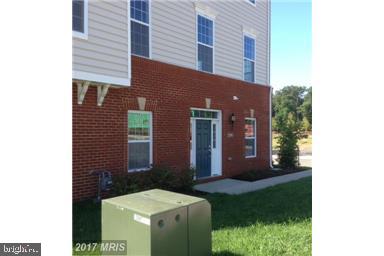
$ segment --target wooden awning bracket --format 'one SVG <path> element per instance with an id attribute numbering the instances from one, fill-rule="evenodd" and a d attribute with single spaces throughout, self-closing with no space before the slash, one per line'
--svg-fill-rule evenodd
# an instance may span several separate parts
<path id="1" fill-rule="evenodd" d="M 78 104 L 82 104 L 85 97 L 87 91 L 90 84 L 90 82 L 89 81 L 86 81 L 82 82 L 76 82 L 77 84 L 77 92 L 78 100 Z"/>
<path id="2" fill-rule="evenodd" d="M 105 84 L 101 85 L 97 85 L 97 104 L 98 106 L 102 106 L 102 104 L 110 86 L 110 84 Z"/>

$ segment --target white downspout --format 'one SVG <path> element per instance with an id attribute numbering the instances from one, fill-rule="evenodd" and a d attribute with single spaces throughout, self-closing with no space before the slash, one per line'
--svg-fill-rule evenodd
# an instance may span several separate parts
<path id="1" fill-rule="evenodd" d="M 270 91 L 269 110 L 270 114 L 269 119 L 269 124 L 270 134 L 269 138 L 270 156 L 270 168 L 273 168 L 272 148 L 272 102 L 273 88 L 274 87 L 270 86 Z"/>
<path id="2" fill-rule="evenodd" d="M 269 110 L 270 114 L 269 119 L 269 125 L 270 133 L 269 140 L 270 146 L 269 144 L 270 150 L 270 168 L 273 168 L 272 148 L 272 104 L 273 88 L 270 83 L 270 72 L 271 52 L 271 0 L 268 0 L 268 83 L 270 87 L 270 91 Z"/>

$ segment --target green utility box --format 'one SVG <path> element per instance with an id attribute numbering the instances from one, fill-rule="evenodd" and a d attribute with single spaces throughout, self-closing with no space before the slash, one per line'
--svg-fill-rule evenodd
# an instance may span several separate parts
<path id="1" fill-rule="evenodd" d="M 157 189 L 146 191 L 108 199 L 102 201 L 102 240 L 127 240 L 127 255 L 132 256 L 205 256 L 211 255 L 211 207 L 207 200 L 200 198 Z"/>

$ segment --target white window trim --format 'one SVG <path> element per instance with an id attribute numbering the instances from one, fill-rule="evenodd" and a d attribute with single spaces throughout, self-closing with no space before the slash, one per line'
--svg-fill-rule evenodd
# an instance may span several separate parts
<path id="1" fill-rule="evenodd" d="M 256 36 L 255 36 L 251 34 L 245 33 L 243 32 L 242 42 L 243 46 L 243 81 L 246 82 L 254 84 L 256 83 L 256 57 L 257 59 L 256 52 Z M 255 49 L 254 56 L 255 56 L 254 60 L 247 58 L 244 56 L 245 50 L 245 44 L 244 46 L 245 41 L 245 37 L 248 37 L 254 39 L 254 51 Z M 253 82 L 245 80 L 245 67 L 244 60 L 248 60 L 254 62 L 254 80 Z"/>
<path id="2" fill-rule="evenodd" d="M 152 7 L 151 9 L 152 1 L 150 0 L 148 0 L 148 15 L 149 15 L 148 19 L 148 23 L 143 22 L 135 19 L 132 17 L 130 17 L 130 21 L 132 21 L 138 23 L 142 25 L 148 26 L 148 30 L 149 36 L 148 34 L 149 40 L 149 46 L 148 44 L 149 50 L 149 56 L 144 56 L 132 53 L 132 49 L 131 51 L 131 55 L 139 57 L 148 59 L 152 59 L 152 17 Z M 129 38 L 131 38 L 131 31 L 129 31 Z M 130 4 L 129 5 L 129 15 L 130 13 L 130 8 L 131 8 Z M 132 42 L 132 38 L 129 43 L 131 44 Z M 129 3 L 130 3 L 130 0 L 129 1 Z"/>
<path id="3" fill-rule="evenodd" d="M 244 0 L 253 6 L 256 6 L 256 0 L 255 1 L 255 3 L 253 3 L 249 0 Z"/>
<path id="4" fill-rule="evenodd" d="M 208 16 L 203 13 L 196 11 L 196 16 L 195 14 L 196 22 L 196 70 L 202 72 L 209 74 L 215 74 L 215 19 L 210 16 Z M 202 43 L 198 41 L 198 16 L 201 16 L 212 21 L 212 37 L 213 35 L 212 42 L 212 46 Z M 207 71 L 203 70 L 199 70 L 198 57 L 198 46 L 199 44 L 212 48 L 212 72 Z"/>
<path id="5" fill-rule="evenodd" d="M 149 130 L 150 136 L 149 135 L 150 150 L 149 155 L 150 153 L 149 161 L 149 165 L 152 166 L 153 164 L 153 122 L 152 118 L 153 118 L 152 112 L 148 111 L 141 111 L 133 110 L 129 110 L 127 116 L 127 126 L 129 130 L 129 115 L 130 113 L 149 114 L 150 118 Z M 151 169 L 151 167 L 147 168 L 143 168 L 129 169 L 129 151 L 127 157 L 128 159 L 128 164 L 127 162 L 128 168 L 128 172 L 130 173 L 132 172 L 147 171 Z M 128 150 L 129 150 L 129 143 L 135 143 L 144 142 L 148 142 L 148 140 L 141 140 L 129 141 L 129 138 L 127 142 Z"/>
<path id="6" fill-rule="evenodd" d="M 245 158 L 253 158 L 257 157 L 257 123 L 256 118 L 245 118 L 245 120 L 250 120 L 254 121 L 255 126 L 254 127 L 254 137 L 244 137 L 245 140 L 250 139 L 248 140 L 253 139 L 254 141 L 254 155 L 249 156 L 245 156 Z"/>
<path id="7" fill-rule="evenodd" d="M 84 32 L 74 31 L 72 29 L 72 35 L 75 39 L 76 38 L 87 40 L 88 38 L 88 0 L 84 0 Z"/>

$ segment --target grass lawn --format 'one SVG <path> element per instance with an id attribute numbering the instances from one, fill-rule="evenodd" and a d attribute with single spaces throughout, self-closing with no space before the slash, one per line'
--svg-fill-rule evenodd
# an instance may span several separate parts
<path id="1" fill-rule="evenodd" d="M 212 205 L 212 225 L 213 231 L 212 235 L 213 255 L 218 256 L 263 255 L 292 255 L 296 256 L 305 255 L 311 255 L 312 246 L 311 241 L 312 235 L 311 226 L 312 212 L 311 208 L 312 200 L 311 177 L 280 185 L 255 192 L 239 195 L 209 194 L 204 196 Z M 74 204 L 73 211 L 74 241 L 100 241 L 100 206 L 89 202 Z"/>

